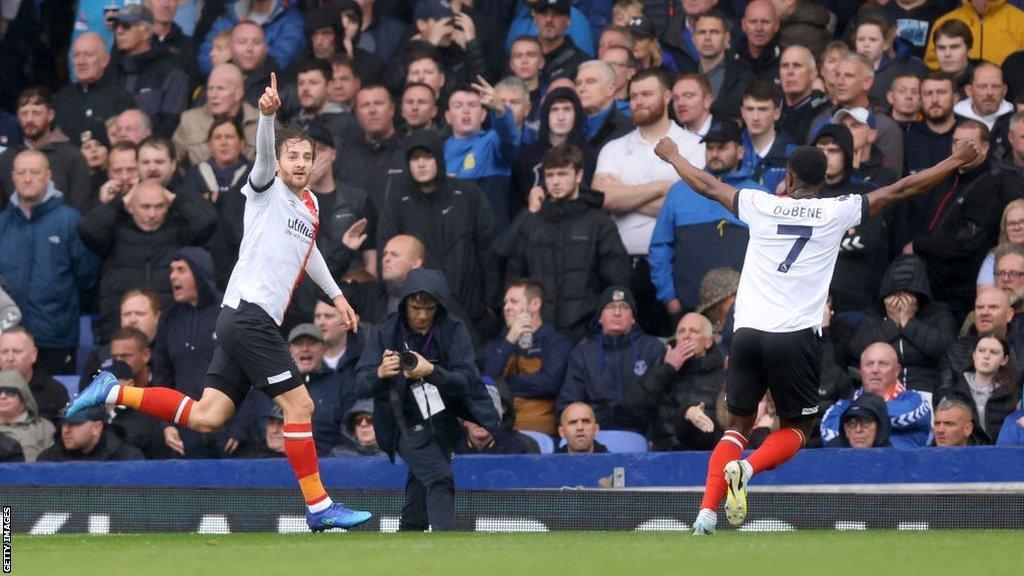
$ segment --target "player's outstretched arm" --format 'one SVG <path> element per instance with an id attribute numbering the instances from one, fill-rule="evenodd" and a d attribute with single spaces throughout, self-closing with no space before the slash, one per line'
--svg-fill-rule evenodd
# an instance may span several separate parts
<path id="1" fill-rule="evenodd" d="M 733 204 L 737 189 L 719 180 L 705 171 L 694 166 L 679 153 L 677 145 L 672 139 L 665 137 L 660 140 L 654 150 L 658 157 L 672 165 L 681 178 L 696 192 L 718 202 L 728 210 L 735 213 Z"/>
<path id="2" fill-rule="evenodd" d="M 266 190 L 274 180 L 276 171 L 275 136 L 275 114 L 282 104 L 277 89 L 276 73 L 271 72 L 271 84 L 260 98 L 258 102 L 260 113 L 256 138 L 256 154 L 253 167 L 249 177 L 252 186 L 257 192 Z"/>
<path id="3" fill-rule="evenodd" d="M 959 168 L 975 160 L 979 153 L 975 145 L 971 142 L 958 142 L 954 144 L 952 154 L 947 158 L 936 165 L 906 177 L 890 185 L 879 188 L 867 194 L 867 198 L 869 202 L 869 215 L 873 216 L 882 212 L 893 204 L 916 195 L 923 193 L 935 186 Z"/>

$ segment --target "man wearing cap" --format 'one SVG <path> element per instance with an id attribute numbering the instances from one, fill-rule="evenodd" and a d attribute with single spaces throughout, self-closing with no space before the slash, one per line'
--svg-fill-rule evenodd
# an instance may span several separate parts
<path id="1" fill-rule="evenodd" d="M 683 180 L 674 184 L 659 212 L 650 247 L 651 278 L 657 291 L 657 298 L 674 318 L 693 310 L 699 303 L 699 287 L 701 280 L 709 270 L 723 266 L 741 270 L 748 239 L 747 227 L 735 215 L 716 203 L 696 193 Z M 742 133 L 738 125 L 729 119 L 712 126 L 702 141 L 707 149 L 705 171 L 738 188 L 765 189 L 751 179 L 748 169 L 742 162 L 745 152 L 742 142 Z"/>
<path id="2" fill-rule="evenodd" d="M 596 319 L 590 325 L 596 334 L 577 345 L 571 353 L 565 379 L 556 402 L 556 408 L 562 413 L 572 402 L 585 402 L 594 408 L 598 423 L 604 430 L 629 430 L 646 436 L 655 412 L 651 409 L 628 406 L 624 400 L 649 372 L 663 362 L 666 349 L 660 340 L 643 332 L 635 320 L 636 302 L 631 292 L 623 286 L 611 286 L 602 293 L 595 309 Z"/>
<path id="3" fill-rule="evenodd" d="M 540 40 L 545 61 L 542 83 L 546 84 L 560 77 L 575 78 L 578 66 L 591 57 L 591 53 L 578 47 L 571 36 L 567 35 L 567 30 L 570 24 L 571 0 L 537 0 L 532 8 L 533 18 L 537 30 L 536 36 Z M 592 53 L 592 40 L 589 49 Z"/>
<path id="4" fill-rule="evenodd" d="M 568 23 L 564 34 L 572 40 L 574 45 L 587 55 L 585 59 L 595 56 L 594 47 L 594 33 L 586 15 L 572 4 L 571 0 L 526 0 L 517 3 L 515 15 L 509 27 L 505 42 L 505 49 L 507 53 L 511 53 L 511 48 L 516 39 L 522 36 L 539 37 L 538 26 L 535 17 L 536 9 L 543 6 L 556 6 L 559 10 L 563 10 L 568 16 Z"/>
<path id="5" fill-rule="evenodd" d="M 214 39 L 221 31 L 233 28 L 240 22 L 251 22 L 262 29 L 267 52 L 280 67 L 287 68 L 301 55 L 306 45 L 303 23 L 302 13 L 292 4 L 275 0 L 238 0 L 228 4 L 221 15 L 214 21 L 198 49 L 198 61 L 200 74 L 210 74 L 212 66 L 209 54 Z"/>
<path id="6" fill-rule="evenodd" d="M 839 417 L 839 432 L 830 440 L 825 445 L 829 447 L 852 448 L 893 447 L 890 420 L 886 411 L 886 405 L 882 398 L 871 393 L 866 393 L 858 396 Z"/>
<path id="7" fill-rule="evenodd" d="M 891 345 L 885 342 L 877 342 L 865 348 L 860 357 L 860 372 L 862 387 L 856 390 L 852 399 L 840 399 L 823 416 L 820 426 L 822 440 L 827 443 L 842 435 L 841 430 L 847 422 L 846 412 L 854 410 L 862 396 L 876 395 L 884 401 L 885 411 L 882 415 L 888 420 L 883 427 L 891 430 L 891 446 L 908 448 L 925 446 L 928 440 L 932 416 L 931 401 L 920 392 L 906 389 L 899 377 L 902 370 L 895 351 Z"/>
<path id="8" fill-rule="evenodd" d="M 95 406 L 61 421 L 59 440 L 40 454 L 37 461 L 63 462 L 68 461 L 120 461 L 145 459 L 144 454 L 137 448 L 125 442 L 107 423 L 108 416 L 104 407 Z"/>
<path id="9" fill-rule="evenodd" d="M 426 248 L 426 265 L 443 271 L 454 300 L 469 313 L 469 321 L 485 334 L 496 333 L 495 317 L 487 311 L 497 308 L 500 297 L 500 283 L 490 247 L 496 235 L 495 223 L 490 204 L 482 191 L 472 183 L 448 177 L 444 168 L 444 146 L 439 136 L 431 131 L 417 131 L 406 141 L 405 152 L 408 175 L 390 197 L 381 214 L 378 231 L 378 243 L 386 243 L 395 235 L 406 234 L 417 237 Z"/>
<path id="10" fill-rule="evenodd" d="M 4 278 L 4 287 L 21 311 L 23 325 L 32 333 L 39 348 L 38 367 L 51 374 L 68 374 L 74 372 L 74 354 L 78 344 L 79 304 L 92 293 L 97 281 L 100 263 L 94 254 L 86 249 L 76 229 L 82 218 L 78 211 L 66 204 L 63 195 L 54 185 L 47 157 L 39 150 L 24 150 L 17 153 L 13 163 L 13 177 L 15 185 L 14 202 L 0 212 L 0 278 Z"/>
<path id="11" fill-rule="evenodd" d="M 247 458 L 286 458 L 284 443 L 284 415 L 282 409 L 276 404 L 272 404 L 261 417 L 261 424 L 265 421 L 265 430 L 263 434 L 263 438 L 253 444 L 241 457 Z"/>
<path id="12" fill-rule="evenodd" d="M 26 462 L 34 462 L 40 454 L 54 443 L 55 427 L 50 421 L 39 416 L 36 402 L 29 388 L 28 383 L 18 371 L 12 370 L 0 371 L 0 434 L 16 441 L 21 445 Z"/>
<path id="13" fill-rule="evenodd" d="M 185 163 L 197 165 L 209 159 L 211 154 L 208 143 L 210 127 L 216 117 L 229 117 L 237 120 L 242 124 L 244 131 L 244 154 L 251 161 L 254 156 L 254 146 L 258 114 L 257 109 L 244 100 L 244 77 L 236 64 L 225 63 L 216 66 L 207 79 L 205 90 L 206 102 L 200 106 L 184 111 L 181 116 L 181 120 L 172 138 L 179 158 Z"/>
<path id="14" fill-rule="evenodd" d="M 342 442 L 342 417 L 356 401 L 354 380 L 344 381 L 339 372 L 326 366 L 323 360 L 325 351 L 323 332 L 312 323 L 305 323 L 295 327 L 288 334 L 289 350 L 294 361 L 314 403 L 313 424 L 313 435 L 318 455 L 327 456 L 335 446 Z M 260 398 L 266 407 L 271 403 L 270 399 Z"/>
<path id="15" fill-rule="evenodd" d="M 360 47 L 361 35 L 360 25 L 363 19 L 363 12 L 358 3 L 353 0 L 336 0 L 321 6 L 307 8 L 304 17 L 306 35 L 311 42 L 306 57 L 329 63 L 335 55 L 344 55 L 350 59 L 355 75 L 369 82 L 379 81 L 384 73 L 385 63 L 373 53 Z M 294 77 L 294 68 L 285 73 L 290 77 Z"/>
<path id="16" fill-rule="evenodd" d="M 847 231 L 840 245 L 840 252 L 830 286 L 830 294 L 833 299 L 832 309 L 841 315 L 838 320 L 852 328 L 859 320 L 861 313 L 873 305 L 884 274 L 889 264 L 894 241 L 892 231 L 894 210 L 872 217 Z M 878 185 L 866 182 L 854 171 L 854 164 L 857 153 L 854 149 L 856 138 L 844 124 L 831 124 L 822 128 L 812 143 L 826 155 L 826 184 L 820 195 L 827 198 L 837 198 L 847 195 L 867 194 Z M 867 126 L 858 126 L 862 133 Z"/>
<path id="17" fill-rule="evenodd" d="M 401 288 L 399 311 L 368 331 L 367 342 L 357 368 L 357 396 L 374 398 L 373 420 L 378 444 L 393 461 L 396 451 L 408 465 L 409 473 L 405 488 L 405 503 L 399 525 L 399 531 L 446 531 L 454 529 L 454 481 L 450 465 L 451 454 L 461 435 L 458 418 L 467 419 L 481 425 L 496 437 L 503 434 L 498 415 L 477 371 L 469 333 L 462 321 L 448 313 L 449 290 L 443 274 L 438 270 L 412 269 Z"/>
<path id="18" fill-rule="evenodd" d="M 630 86 L 632 117 L 637 129 L 606 144 L 599 154 L 592 188 L 604 194 L 604 209 L 612 214 L 627 252 L 634 259 L 630 287 L 643 303 L 638 320 L 650 333 L 668 333 L 672 330 L 671 323 L 662 312 L 656 301 L 656 292 L 651 280 L 648 252 L 658 213 L 670 187 L 679 179 L 677 173 L 665 164 L 657 161 L 651 146 L 664 137 L 670 138 L 690 161 L 703 169 L 705 162 L 705 150 L 700 138 L 672 121 L 667 111 L 671 102 L 671 75 L 662 69 L 644 69 L 635 75 Z"/>
<path id="19" fill-rule="evenodd" d="M 125 110 L 135 106 L 135 99 L 106 72 L 111 59 L 102 37 L 94 32 L 88 32 L 76 38 L 71 47 L 72 68 L 76 82 L 66 85 L 57 92 L 54 99 L 54 107 L 56 114 L 56 123 L 72 142 L 78 142 L 81 134 L 87 130 L 96 134 L 104 132 L 104 122 Z"/>
<path id="20" fill-rule="evenodd" d="M 509 281 L 525 277 L 536 278 L 544 288 L 543 316 L 559 331 L 578 341 L 587 336 L 589 323 L 596 300 L 606 286 L 627 284 L 630 277 L 630 262 L 614 222 L 600 208 L 603 198 L 582 185 L 584 175 L 583 152 L 568 143 L 548 149 L 542 159 L 544 181 L 543 198 L 536 213 L 522 210 L 511 228 L 507 245 L 509 249 L 506 276 Z"/>
<path id="21" fill-rule="evenodd" d="M 173 256 L 169 266 L 169 277 L 174 304 L 163 312 L 152 347 L 152 385 L 177 389 L 196 400 L 202 397 L 202 385 L 216 345 L 215 330 L 222 294 L 216 285 L 213 259 L 205 249 L 191 246 L 179 249 Z M 222 458 L 232 454 L 240 442 L 246 439 L 247 429 L 255 420 L 257 404 L 248 397 L 238 411 L 232 416 L 221 430 L 211 434 L 203 434 L 184 428 L 178 428 L 184 446 L 185 456 L 191 459 Z"/>
<path id="22" fill-rule="evenodd" d="M 66 204 L 79 211 L 84 210 L 91 194 L 88 164 L 74 143 L 54 124 L 55 114 L 53 94 L 47 87 L 28 87 L 19 94 L 17 105 L 17 116 L 23 139 L 19 144 L 10 144 L 0 157 L 0 209 L 7 206 L 11 196 L 16 190 L 13 174 L 15 158 L 25 150 L 36 150 L 44 154 L 49 166 L 50 176 L 56 189 L 62 193 Z"/>
<path id="23" fill-rule="evenodd" d="M 117 49 L 114 53 L 110 67 L 114 82 L 125 87 L 134 98 L 138 107 L 152 119 L 154 133 L 169 139 L 178 125 L 181 112 L 187 108 L 189 96 L 189 83 L 188 78 L 166 46 L 158 42 L 154 42 L 153 15 L 150 9 L 138 4 L 124 6 L 113 17 Z"/>
<path id="24" fill-rule="evenodd" d="M 897 177 L 892 170 L 885 166 L 882 154 L 874 145 L 877 137 L 877 132 L 875 116 L 869 109 L 860 107 L 855 107 L 850 109 L 842 108 L 833 115 L 833 124 L 844 124 L 851 133 L 853 145 L 852 166 L 851 175 L 874 187 L 883 186 L 896 181 Z"/>

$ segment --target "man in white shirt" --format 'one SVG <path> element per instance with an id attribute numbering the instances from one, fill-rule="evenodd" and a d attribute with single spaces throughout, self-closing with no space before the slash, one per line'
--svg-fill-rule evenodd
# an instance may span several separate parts
<path id="1" fill-rule="evenodd" d="M 818 195 L 825 182 L 826 160 L 823 151 L 802 145 L 790 155 L 780 197 L 749 189 L 738 190 L 688 163 L 671 140 L 663 138 L 654 149 L 658 156 L 673 166 L 693 190 L 722 204 L 748 225 L 750 236 L 736 301 L 735 331 L 730 350 L 730 372 L 727 386 L 728 428 L 711 455 L 702 507 L 694 523 L 694 534 L 710 534 L 715 531 L 718 504 L 727 496 L 726 516 L 736 526 L 747 518 L 746 485 L 753 474 L 774 468 L 790 459 L 804 444 L 818 409 L 820 370 L 819 338 L 828 289 L 838 255 L 838 245 L 847 230 L 901 200 L 922 193 L 977 157 L 979 151 L 974 143 L 958 142 L 952 156 L 932 167 L 864 195 L 822 199 Z M 758 403 L 770 390 L 781 424 L 748 459 L 740 460 L 755 421 Z"/>
<path id="2" fill-rule="evenodd" d="M 285 450 L 307 504 L 307 524 L 312 531 L 355 526 L 368 520 L 372 515 L 333 503 L 320 482 L 316 449 L 312 433 L 313 402 L 279 330 L 294 291 L 305 272 L 328 294 L 349 328 L 357 329 L 358 318 L 332 277 L 315 243 L 320 221 L 316 197 L 307 189 L 316 152 L 313 140 L 301 130 L 285 130 L 275 149 L 274 116 L 281 105 L 275 73 L 271 73 L 271 83 L 259 100 L 260 118 L 257 130 L 256 159 L 247 184 L 241 190 L 246 197 L 245 228 L 238 261 L 232 273 L 216 325 L 217 342 L 201 399 L 196 401 L 172 388 L 122 386 L 113 374 L 102 370 L 92 383 L 73 400 L 67 409 L 67 417 L 96 405 L 122 405 L 205 434 L 220 429 L 253 387 L 274 399 L 284 412 Z"/>
<path id="3" fill-rule="evenodd" d="M 668 113 L 672 98 L 670 74 L 659 67 L 637 72 L 630 84 L 630 106 L 636 129 L 629 133 L 606 144 L 599 155 L 592 188 L 605 194 L 603 208 L 611 213 L 627 251 L 632 258 L 631 290 L 640 304 L 639 321 L 645 332 L 657 335 L 668 334 L 673 330 L 670 320 L 658 304 L 651 278 L 647 256 L 658 213 L 668 190 L 680 178 L 671 166 L 658 160 L 654 153 L 654 145 L 663 138 L 670 138 L 688 161 L 701 169 L 705 163 L 705 148 L 699 137 L 674 123 Z"/>

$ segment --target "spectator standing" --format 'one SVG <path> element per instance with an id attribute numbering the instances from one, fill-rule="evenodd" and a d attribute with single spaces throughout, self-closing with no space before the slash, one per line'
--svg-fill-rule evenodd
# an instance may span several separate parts
<path id="1" fill-rule="evenodd" d="M 570 15 L 572 7 L 570 0 L 537 0 L 532 7 L 533 20 L 536 28 L 536 35 L 541 44 L 545 63 L 543 72 L 544 82 L 548 83 L 561 77 L 575 78 L 578 66 L 593 56 L 593 41 L 589 37 L 579 46 L 568 32 L 571 20 Z"/>
<path id="2" fill-rule="evenodd" d="M 290 353 L 301 376 L 304 380 L 314 404 L 313 427 L 317 453 L 321 456 L 327 456 L 333 448 L 342 442 L 343 417 L 355 401 L 355 391 L 354 386 L 345 390 L 344 382 L 339 372 L 328 367 L 323 361 L 325 350 L 323 334 L 314 324 L 306 323 L 297 326 L 289 332 L 288 339 Z M 261 399 L 265 406 L 269 399 Z M 355 384 L 354 379 L 348 383 Z"/>
<path id="3" fill-rule="evenodd" d="M 36 368 L 35 364 L 38 358 L 38 352 L 33 337 L 24 327 L 17 326 L 0 333 L 0 370 L 16 370 L 28 383 L 29 389 L 36 401 L 39 416 L 51 421 L 56 425 L 59 421 L 60 413 L 66 405 L 69 398 L 67 389 L 48 374 L 41 368 Z"/>
<path id="4" fill-rule="evenodd" d="M 131 327 L 139 330 L 144 334 L 148 342 L 152 343 L 155 339 L 160 317 L 162 313 L 160 297 L 157 293 L 149 290 L 140 290 L 136 289 L 127 291 L 121 298 L 120 305 L 120 328 Z M 85 360 L 79 379 L 79 390 L 85 390 L 100 367 L 111 358 L 109 343 L 96 346 Z"/>
<path id="5" fill-rule="evenodd" d="M 677 77 L 672 87 L 672 110 L 675 117 L 675 121 L 685 129 L 701 137 L 706 136 L 717 120 L 712 114 L 712 108 L 714 101 L 714 95 L 711 90 L 711 86 L 706 77 L 698 74 L 683 74 Z"/>
<path id="6" fill-rule="evenodd" d="M 986 60 L 1000 66 L 1008 55 L 1024 47 L 1024 12 L 1004 0 L 963 0 L 962 5 L 934 21 L 933 26 L 938 30 L 948 20 L 958 20 L 966 24 L 979 41 L 970 50 L 971 57 Z M 925 62 L 933 68 L 937 65 L 936 48 L 933 37 L 926 50 Z"/>
<path id="7" fill-rule="evenodd" d="M 69 374 L 74 372 L 75 350 L 78 345 L 80 303 L 91 294 L 96 285 L 99 263 L 95 255 L 86 249 L 77 231 L 82 216 L 63 201 L 64 196 L 54 185 L 46 156 L 40 151 L 24 150 L 14 159 L 13 174 L 15 190 L 14 201 L 0 213 L 0 272 L 5 288 L 18 306 L 22 314 L 22 323 L 33 335 L 39 349 L 38 368 L 51 374 Z"/>
<path id="8" fill-rule="evenodd" d="M 836 21 L 835 16 L 822 4 L 805 0 L 772 0 L 779 20 L 779 44 L 785 47 L 796 45 L 804 46 L 816 54 L 821 53 L 825 47 L 832 39 L 834 34 Z"/>
<path id="9" fill-rule="evenodd" d="M 212 65 L 209 55 L 214 38 L 222 31 L 236 27 L 239 23 L 250 22 L 261 28 L 266 45 L 266 52 L 281 68 L 287 68 L 302 54 L 306 46 L 302 15 L 296 7 L 276 0 L 238 0 L 226 6 L 224 11 L 213 23 L 198 49 L 198 64 L 200 73 L 205 76 L 212 71 Z M 245 72 L 245 65 L 237 62 Z"/>

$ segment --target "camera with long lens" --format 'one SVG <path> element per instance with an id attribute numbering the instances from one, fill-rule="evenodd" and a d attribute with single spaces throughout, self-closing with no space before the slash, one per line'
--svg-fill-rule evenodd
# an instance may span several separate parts
<path id="1" fill-rule="evenodd" d="M 403 371 L 409 371 L 414 370 L 418 363 L 418 358 L 413 352 L 407 351 L 399 353 L 400 366 Z"/>

